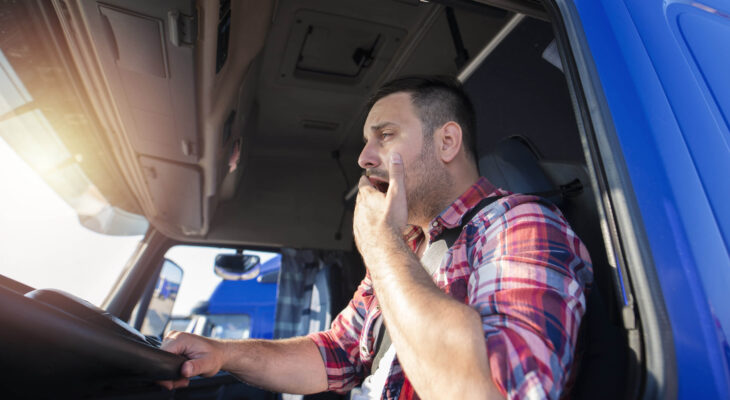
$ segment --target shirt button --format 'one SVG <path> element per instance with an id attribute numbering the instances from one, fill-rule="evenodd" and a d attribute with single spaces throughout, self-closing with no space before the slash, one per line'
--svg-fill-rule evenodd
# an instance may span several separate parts
<path id="1" fill-rule="evenodd" d="M 361 346 L 361 350 L 363 353 L 367 353 L 367 347 L 364 345 Z"/>
<path id="2" fill-rule="evenodd" d="M 435 227 L 439 226 L 438 225 L 438 222 L 434 221 L 436 222 L 433 222 L 432 226 Z"/>

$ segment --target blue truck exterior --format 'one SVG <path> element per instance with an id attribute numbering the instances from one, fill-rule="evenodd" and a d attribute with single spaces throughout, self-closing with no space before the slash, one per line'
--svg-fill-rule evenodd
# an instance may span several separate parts
<path id="1" fill-rule="evenodd" d="M 590 52 L 630 180 L 632 191 L 640 212 L 670 323 L 676 366 L 678 397 L 684 399 L 705 398 L 730 399 L 730 295 L 730 35 L 730 2 L 723 0 L 577 0 L 568 4 L 579 14 L 581 29 Z"/>
<path id="2" fill-rule="evenodd" d="M 251 325 L 250 338 L 273 339 L 273 333 L 278 285 L 275 281 L 271 283 L 264 283 L 255 278 L 250 280 L 222 280 L 211 295 L 205 314 L 214 315 L 218 314 L 239 315 L 248 315 L 251 319 Z M 261 264 L 259 278 L 269 274 L 278 274 L 281 264 L 281 255 L 276 256 Z"/>

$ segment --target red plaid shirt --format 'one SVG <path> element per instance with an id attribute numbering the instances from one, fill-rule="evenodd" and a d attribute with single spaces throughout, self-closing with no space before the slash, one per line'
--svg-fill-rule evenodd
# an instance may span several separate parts
<path id="1" fill-rule="evenodd" d="M 586 307 L 585 291 L 592 281 L 592 266 L 586 248 L 570 227 L 557 207 L 535 196 L 512 195 L 501 199 L 477 213 L 466 225 L 432 277 L 436 285 L 446 293 L 472 307 L 481 314 L 488 358 L 493 380 L 502 393 L 512 399 L 557 399 L 570 375 L 580 322 Z M 357 385 L 370 373 L 374 352 L 374 323 L 381 314 L 369 275 L 365 276 L 349 304 L 335 319 L 330 330 L 308 335 L 317 345 L 325 363 L 329 390 L 345 392 Z M 486 197 L 511 193 L 496 188 L 482 177 L 432 222 L 428 236 L 431 241 L 444 230 L 460 226 L 462 217 Z M 396 358 L 391 367 L 382 395 L 384 399 L 407 399 L 418 398 Z M 420 228 L 414 226 L 405 238 L 414 251 L 425 236 Z"/>

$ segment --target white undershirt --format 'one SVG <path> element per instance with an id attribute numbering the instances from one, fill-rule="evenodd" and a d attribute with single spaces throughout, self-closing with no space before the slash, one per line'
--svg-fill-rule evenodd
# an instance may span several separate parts
<path id="1" fill-rule="evenodd" d="M 362 385 L 351 390 L 350 395 L 350 400 L 380 400 L 392 364 L 395 359 L 396 353 L 394 345 L 392 343 L 380 361 L 378 368 L 374 374 L 369 376 L 363 381 Z M 422 257 L 431 245 L 425 240 L 425 247 L 419 256 Z"/>
<path id="2" fill-rule="evenodd" d="M 396 355 L 395 347 L 392 343 L 379 362 L 379 366 L 374 374 L 367 377 L 359 388 L 355 388 L 351 391 L 350 400 L 380 400 L 391 367 Z"/>

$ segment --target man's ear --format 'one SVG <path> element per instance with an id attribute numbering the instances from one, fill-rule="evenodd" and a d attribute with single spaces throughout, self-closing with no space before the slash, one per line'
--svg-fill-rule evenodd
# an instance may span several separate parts
<path id="1" fill-rule="evenodd" d="M 454 158 L 458 155 L 462 148 L 462 131 L 460 125 L 453 121 L 449 121 L 440 128 L 436 133 L 436 139 L 437 153 L 439 157 L 444 163 L 448 163 L 454 160 Z"/>

